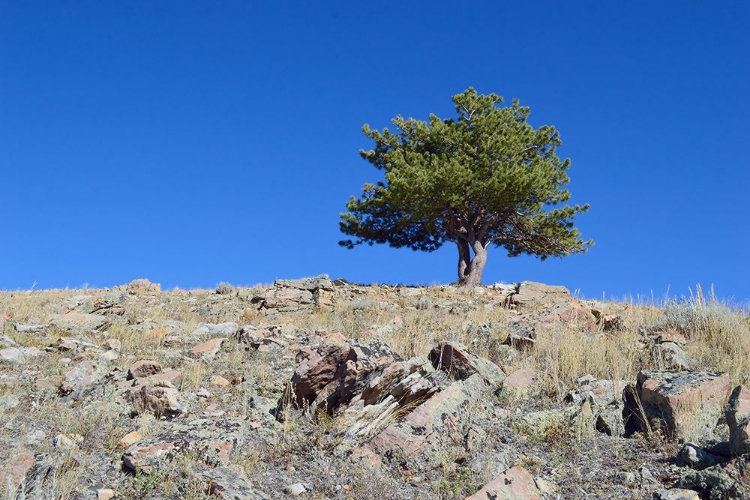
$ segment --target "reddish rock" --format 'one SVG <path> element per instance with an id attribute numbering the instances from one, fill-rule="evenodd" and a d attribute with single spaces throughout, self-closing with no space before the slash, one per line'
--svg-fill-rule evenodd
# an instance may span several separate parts
<path id="1" fill-rule="evenodd" d="M 401 359 L 389 348 L 376 342 L 368 344 L 349 343 L 331 338 L 320 344 L 301 348 L 296 358 L 298 365 L 293 375 L 289 386 L 279 401 L 276 415 L 278 419 L 284 419 L 284 410 L 289 407 L 306 409 L 317 408 L 331 414 L 342 405 L 349 403 L 355 396 L 361 393 L 371 378 L 380 373 L 388 365 Z"/>
<path id="2" fill-rule="evenodd" d="M 191 352 L 195 355 L 207 358 L 213 358 L 218 352 L 221 347 L 222 343 L 227 339 L 224 338 L 214 338 L 194 346 Z"/>
<path id="3" fill-rule="evenodd" d="M 476 493 L 466 498 L 465 500 L 511 499 L 518 500 L 542 500 L 542 495 L 533 478 L 529 472 L 521 467 L 517 466 L 507 470 L 488 483 Z"/>
<path id="4" fill-rule="evenodd" d="M 35 457 L 32 455 L 23 454 L 15 456 L 5 463 L 0 471 L 0 488 L 4 488 L 7 484 L 14 490 L 20 487 L 26 477 L 27 474 L 35 462 Z"/>
<path id="5" fill-rule="evenodd" d="M 653 420 L 660 422 L 667 437 L 674 439 L 680 438 L 691 441 L 709 437 L 722 413 L 729 395 L 730 387 L 729 376 L 725 373 L 710 372 L 666 371 L 653 370 L 639 372 L 636 388 L 629 387 L 625 389 L 625 407 L 623 411 L 626 431 L 629 435 L 637 431 L 647 431 Z M 643 421 L 643 413 L 649 422 Z"/>
<path id="6" fill-rule="evenodd" d="M 518 391 L 524 391 L 531 387 L 536 378 L 536 371 L 532 368 L 523 368 L 515 371 L 506 377 L 503 383 L 503 388 L 506 389 Z"/>
<path id="7" fill-rule="evenodd" d="M 162 372 L 162 366 L 158 361 L 148 360 L 138 360 L 129 367 L 127 378 L 129 380 L 146 377 L 158 374 Z"/>

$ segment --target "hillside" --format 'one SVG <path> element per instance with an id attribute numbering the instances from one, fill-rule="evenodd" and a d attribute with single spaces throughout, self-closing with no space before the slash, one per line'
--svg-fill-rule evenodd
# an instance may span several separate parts
<path id="1" fill-rule="evenodd" d="M 214 290 L 163 290 L 145 279 L 109 289 L 0 292 L 0 498 L 43 498 L 408 499 L 519 498 L 542 499 L 605 498 L 642 499 L 749 498 L 747 464 L 750 451 L 750 394 L 740 385 L 750 383 L 750 319 L 700 293 L 683 302 L 658 305 L 580 300 L 563 288 L 528 282 L 475 288 L 357 285 L 322 276 L 247 288 L 221 284 Z"/>

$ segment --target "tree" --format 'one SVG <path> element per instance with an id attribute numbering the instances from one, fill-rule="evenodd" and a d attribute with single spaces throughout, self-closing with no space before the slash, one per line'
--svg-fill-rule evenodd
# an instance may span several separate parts
<path id="1" fill-rule="evenodd" d="M 433 251 L 452 241 L 458 248 L 458 281 L 460 285 L 479 286 L 486 263 L 488 246 L 494 245 L 505 248 L 510 256 L 529 254 L 543 259 L 584 252 L 594 241 L 583 241 L 579 231 L 572 226 L 575 215 L 587 211 L 589 205 L 561 205 L 571 197 L 569 191 L 562 189 L 569 181 L 567 173 L 571 161 L 556 157 L 556 149 L 561 143 L 558 131 L 552 126 L 542 126 L 535 130 L 526 122 L 530 110 L 514 100 L 511 106 L 499 107 L 504 99 L 496 94 L 480 95 L 472 88 L 452 97 L 458 118 L 442 119 L 431 113 L 428 122 L 398 116 L 392 120 L 396 132 L 383 128 L 382 132 L 364 125 L 363 133 L 375 142 L 374 150 L 359 152 L 362 157 L 384 173 L 384 180 L 363 186 L 361 199 L 352 196 L 346 205 L 348 212 L 341 214 L 340 228 L 343 233 L 356 238 L 338 242 L 349 249 L 361 243 L 386 243 L 394 247 L 408 247 L 414 250 Z"/>

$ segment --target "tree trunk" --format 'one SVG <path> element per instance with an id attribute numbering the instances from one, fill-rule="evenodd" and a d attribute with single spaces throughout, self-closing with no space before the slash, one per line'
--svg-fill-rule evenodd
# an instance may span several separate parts
<path id="1" fill-rule="evenodd" d="M 479 241 L 475 241 L 470 245 L 465 241 L 459 240 L 457 243 L 459 253 L 458 274 L 458 282 L 459 286 L 467 286 L 472 287 L 481 285 L 482 275 L 486 264 L 487 254 L 487 248 Z M 474 255 L 472 259 L 470 249 L 473 249 Z"/>

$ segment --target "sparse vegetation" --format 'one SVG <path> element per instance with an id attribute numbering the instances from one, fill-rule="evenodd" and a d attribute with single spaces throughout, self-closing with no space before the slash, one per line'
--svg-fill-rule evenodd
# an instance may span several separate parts
<path id="1" fill-rule="evenodd" d="M 205 498 L 204 483 L 195 474 L 205 459 L 199 455 L 183 455 L 169 467 L 126 475 L 118 466 L 124 450 L 118 440 L 133 430 L 147 438 L 156 435 L 170 421 L 126 405 L 121 395 L 133 382 L 124 380 L 129 366 L 138 359 L 151 359 L 182 374 L 176 383 L 191 416 L 213 413 L 246 419 L 249 427 L 226 467 L 240 472 L 260 489 L 279 499 L 289 484 L 303 482 L 311 487 L 308 498 L 464 498 L 490 479 L 499 455 L 562 487 L 563 478 L 573 478 L 590 495 L 608 495 L 609 468 L 627 469 L 659 456 L 651 472 L 666 474 L 666 460 L 675 449 L 655 435 L 648 440 L 618 439 L 593 431 L 593 422 L 581 418 L 570 425 L 564 420 L 551 420 L 542 430 L 521 417 L 564 406 L 564 400 L 587 373 L 601 380 L 634 381 L 639 370 L 659 368 L 663 361 L 652 355 L 648 342 L 655 333 L 673 331 L 688 339 L 685 348 L 700 370 L 728 371 L 734 384 L 750 382 L 750 322 L 746 313 L 697 292 L 692 298 L 658 305 L 630 303 L 589 303 L 589 307 L 621 318 L 617 329 L 606 330 L 601 323 L 585 328 L 570 325 L 549 330 L 530 347 L 511 346 L 511 323 L 518 316 L 493 289 L 475 290 L 437 286 L 423 289 L 373 286 L 338 292 L 334 306 L 299 312 L 260 311 L 250 298 L 259 291 L 233 287 L 232 294 L 201 290 L 129 295 L 126 291 L 62 290 L 0 293 L 0 312 L 11 318 L 2 324 L 2 347 L 37 347 L 41 353 L 20 363 L 7 362 L 0 365 L 0 396 L 18 396 L 19 403 L 0 407 L 0 468 L 14 456 L 46 454 L 58 498 L 73 498 L 94 482 L 115 489 L 122 498 Z M 385 343 L 403 357 L 424 356 L 438 341 L 456 340 L 501 367 L 508 375 L 521 367 L 535 370 L 535 383 L 519 396 L 507 393 L 482 395 L 488 409 L 466 408 L 469 413 L 491 412 L 476 426 L 484 426 L 482 447 L 468 451 L 465 435 L 445 436 L 456 447 L 447 447 L 436 469 L 418 475 L 399 466 L 397 461 L 371 472 L 352 467 L 345 438 L 336 432 L 336 419 L 322 412 L 314 418 L 290 410 L 279 423 L 271 415 L 295 368 L 296 345 L 319 342 L 322 336 L 338 332 L 348 338 Z M 117 358 L 107 362 L 108 370 L 95 391 L 76 401 L 62 398 L 56 388 L 67 372 L 83 360 L 97 358 L 86 346 L 69 351 L 58 348 L 60 338 L 73 338 L 99 346 L 116 339 L 121 346 Z M 278 325 L 274 350 L 252 349 L 229 338 L 213 359 L 192 355 L 190 333 L 201 323 L 221 323 L 231 321 L 261 329 Z M 112 300 L 117 296 L 124 313 L 107 315 L 106 327 L 87 331 L 56 327 L 53 319 L 71 312 L 89 314 L 97 300 Z M 56 448 L 51 444 L 55 435 L 80 436 L 72 451 Z M 231 382 L 227 386 L 211 385 L 216 374 Z M 13 498 L 7 484 L 0 486 L 0 498 Z M 408 408 L 392 414 L 390 422 L 403 418 Z M 564 498 L 582 495 L 573 489 Z M 35 329 L 17 325 L 42 325 Z"/>

